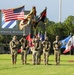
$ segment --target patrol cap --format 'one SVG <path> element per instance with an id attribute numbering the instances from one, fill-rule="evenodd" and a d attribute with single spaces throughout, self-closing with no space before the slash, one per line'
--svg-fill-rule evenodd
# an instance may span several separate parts
<path id="1" fill-rule="evenodd" d="M 56 36 L 56 38 L 59 38 L 59 36 Z"/>
<path id="2" fill-rule="evenodd" d="M 13 36 L 13 38 L 17 38 L 17 36 Z"/>
<path id="3" fill-rule="evenodd" d="M 17 37 L 17 36 L 13 36 L 13 40 L 18 38 Z"/>
<path id="4" fill-rule="evenodd" d="M 35 38 L 40 39 L 40 37 L 38 36 Z"/>
<path id="5" fill-rule="evenodd" d="M 49 37 L 44 38 L 47 40 L 48 38 Z"/>

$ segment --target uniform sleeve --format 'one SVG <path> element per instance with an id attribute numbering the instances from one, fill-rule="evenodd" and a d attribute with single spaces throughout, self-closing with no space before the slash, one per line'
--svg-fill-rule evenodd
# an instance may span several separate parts
<path id="1" fill-rule="evenodd" d="M 51 43 L 49 41 L 49 48 L 51 48 Z"/>
<path id="2" fill-rule="evenodd" d="M 41 42 L 40 40 L 39 47 L 40 49 L 41 47 Z"/>
<path id="3" fill-rule="evenodd" d="M 53 48 L 55 44 L 55 40 L 53 43 Z"/>
<path id="4" fill-rule="evenodd" d="M 21 42 L 22 41 L 22 37 L 19 41 Z"/>
<path id="5" fill-rule="evenodd" d="M 62 42 L 59 41 L 60 48 L 62 46 Z"/>
<path id="6" fill-rule="evenodd" d="M 19 45 L 19 41 L 17 39 L 17 45 Z"/>
<path id="7" fill-rule="evenodd" d="M 10 50 L 12 49 L 12 42 L 11 40 L 9 44 Z"/>

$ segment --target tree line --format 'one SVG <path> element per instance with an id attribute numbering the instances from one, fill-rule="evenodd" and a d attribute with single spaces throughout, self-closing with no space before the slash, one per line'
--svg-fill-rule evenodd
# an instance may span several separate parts
<path id="1" fill-rule="evenodd" d="M 60 40 L 64 39 L 65 38 L 70 35 L 70 33 L 74 34 L 74 16 L 68 16 L 68 17 L 64 22 L 58 23 L 60 22 L 56 23 L 53 21 L 49 21 L 51 20 L 47 19 L 45 27 L 45 31 L 47 32 L 47 36 L 50 38 L 48 39 L 52 41 L 50 42 L 54 41 L 56 35 L 60 36 Z M 44 29 L 42 25 L 38 27 L 39 32 L 40 31 L 43 31 Z"/>

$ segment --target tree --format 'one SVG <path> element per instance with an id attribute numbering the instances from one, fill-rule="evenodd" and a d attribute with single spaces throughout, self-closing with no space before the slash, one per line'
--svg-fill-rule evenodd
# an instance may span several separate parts
<path id="1" fill-rule="evenodd" d="M 1 45 L 4 38 L 1 34 L 0 36 L 0 43 Z"/>

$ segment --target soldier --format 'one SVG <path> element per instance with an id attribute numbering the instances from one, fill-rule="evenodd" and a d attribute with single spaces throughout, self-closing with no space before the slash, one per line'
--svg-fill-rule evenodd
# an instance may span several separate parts
<path id="1" fill-rule="evenodd" d="M 41 53 L 40 55 L 41 49 L 41 42 L 40 37 L 37 37 L 36 44 L 35 45 L 36 57 L 36 64 L 40 64 L 41 60 Z"/>
<path id="2" fill-rule="evenodd" d="M 28 41 L 26 39 L 25 33 L 21 39 L 20 38 L 21 48 L 21 57 L 23 66 L 25 63 L 26 65 L 27 59 L 27 51 L 29 47 L 28 45 Z"/>
<path id="3" fill-rule="evenodd" d="M 13 36 L 13 38 L 10 42 L 10 47 L 12 58 L 12 64 L 16 64 L 17 59 L 17 55 L 18 47 L 19 43 L 16 36 Z"/>
<path id="4" fill-rule="evenodd" d="M 33 38 L 32 43 L 33 46 L 31 47 L 32 55 L 33 64 L 35 65 L 40 64 L 40 58 L 41 60 L 40 52 L 41 46 L 41 42 L 39 37 L 35 38 Z"/>
<path id="5" fill-rule="evenodd" d="M 45 41 L 43 43 L 43 50 L 44 62 L 45 65 L 48 65 L 49 55 L 49 50 L 50 52 L 51 43 L 48 41 L 48 37 L 46 37 Z"/>
<path id="6" fill-rule="evenodd" d="M 59 36 L 56 36 L 56 39 L 53 43 L 54 54 L 55 56 L 56 65 L 59 65 L 60 63 L 60 50 L 61 42 L 59 40 Z"/>
<path id="7" fill-rule="evenodd" d="M 37 64 L 36 63 L 36 53 L 35 48 L 36 42 L 36 38 L 34 37 L 32 41 L 32 46 L 30 47 L 32 52 L 32 57 L 33 65 Z"/>

